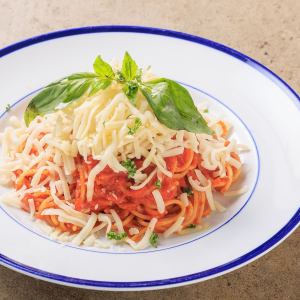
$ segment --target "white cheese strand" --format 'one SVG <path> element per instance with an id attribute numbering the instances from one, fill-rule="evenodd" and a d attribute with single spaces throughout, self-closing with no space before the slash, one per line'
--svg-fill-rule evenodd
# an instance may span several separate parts
<path id="1" fill-rule="evenodd" d="M 47 215 L 52 215 L 61 217 L 62 222 L 67 222 L 72 224 L 78 226 L 82 227 L 85 226 L 86 222 L 80 218 L 75 217 L 67 214 L 63 209 L 59 209 L 49 208 L 47 209 L 45 209 L 41 214 L 46 216 Z"/>
<path id="2" fill-rule="evenodd" d="M 110 230 L 111 232 L 112 222 L 108 215 L 100 213 L 98 216 L 98 220 L 101 222 L 103 222 L 108 225 L 107 226 L 106 235 Z"/>
<path id="3" fill-rule="evenodd" d="M 164 214 L 165 208 L 165 204 L 162 196 L 160 192 L 157 189 L 153 191 L 152 194 L 155 200 L 157 206 L 158 212 L 162 214 L 163 212 Z"/>
<path id="4" fill-rule="evenodd" d="M 180 231 L 182 223 L 183 223 L 184 219 L 184 217 L 182 216 L 178 218 L 175 223 L 166 230 L 163 234 L 164 237 L 166 238 L 170 236 L 172 234 L 177 231 Z"/>
<path id="5" fill-rule="evenodd" d="M 137 190 L 141 189 L 147 185 L 152 179 L 156 174 L 157 173 L 157 169 L 155 169 L 155 171 L 154 169 L 146 179 L 145 181 L 138 185 L 132 186 L 130 186 L 130 189 L 135 190 Z"/>
<path id="6" fill-rule="evenodd" d="M 92 213 L 88 221 L 84 227 L 82 229 L 76 236 L 72 241 L 73 244 L 79 246 L 85 238 L 89 235 L 93 228 L 96 223 L 97 219 L 97 215 L 93 213 Z"/>
<path id="7" fill-rule="evenodd" d="M 189 201 L 187 193 L 183 193 L 180 195 L 180 199 L 183 203 L 186 208 L 189 204 Z"/>
<path id="8" fill-rule="evenodd" d="M 129 234 L 132 235 L 136 235 L 140 233 L 138 232 L 140 232 L 138 228 L 134 227 L 130 227 L 132 228 L 129 228 Z"/>
<path id="9" fill-rule="evenodd" d="M 62 183 L 63 193 L 64 191 L 64 197 L 66 201 L 72 200 L 71 199 L 71 197 L 69 187 L 67 183 L 67 181 L 66 177 L 61 168 L 56 165 L 55 164 L 51 162 L 47 162 L 48 165 L 54 168 L 53 169 L 53 170 L 58 173 L 59 176 Z"/>
<path id="10" fill-rule="evenodd" d="M 156 218 L 152 218 L 142 239 L 137 243 L 136 243 L 132 240 L 128 238 L 125 239 L 126 242 L 135 250 L 140 250 L 144 249 L 150 245 L 150 238 L 152 233 L 153 233 L 157 220 Z"/>
<path id="11" fill-rule="evenodd" d="M 207 185 L 203 187 L 204 186 L 200 186 L 200 182 L 197 180 L 193 180 L 193 178 L 189 176 L 188 179 L 189 182 L 194 189 L 201 192 L 205 192 L 207 197 L 208 203 L 212 211 L 215 211 L 216 209 L 212 193 L 211 186 L 211 182 L 209 179 Z"/>
<path id="12" fill-rule="evenodd" d="M 94 185 L 96 176 L 102 171 L 103 171 L 107 164 L 110 156 L 112 155 L 112 153 L 114 145 L 110 145 L 106 150 L 101 160 L 90 172 L 88 177 L 87 186 L 87 200 L 90 201 L 92 200 L 94 191 Z"/>
<path id="13" fill-rule="evenodd" d="M 28 201 L 30 213 L 31 218 L 33 219 L 36 209 L 35 208 L 34 200 L 31 198 L 29 198 Z"/>
<path id="14" fill-rule="evenodd" d="M 85 214 L 75 210 L 73 208 L 66 204 L 56 196 L 55 189 L 56 191 L 54 182 L 50 182 L 50 192 L 54 202 L 57 206 L 70 215 L 78 218 L 82 220 L 83 221 L 87 221 L 88 217 L 89 216 Z"/>
<path id="15" fill-rule="evenodd" d="M 175 156 L 182 154 L 184 151 L 184 147 L 178 147 L 176 148 L 170 149 L 164 152 L 163 152 L 162 156 L 164 157 L 168 157 Z"/>
<path id="16" fill-rule="evenodd" d="M 119 234 L 120 233 L 123 233 L 124 231 L 124 230 L 123 226 L 122 221 L 119 216 L 114 209 L 111 209 L 110 211 L 113 218 L 118 229 Z"/>
<path id="17" fill-rule="evenodd" d="M 248 186 L 244 185 L 246 186 L 242 186 L 240 189 L 234 190 L 229 191 L 224 193 L 224 196 L 227 197 L 231 197 L 235 196 L 235 197 L 243 194 L 247 192 L 248 190 Z"/>

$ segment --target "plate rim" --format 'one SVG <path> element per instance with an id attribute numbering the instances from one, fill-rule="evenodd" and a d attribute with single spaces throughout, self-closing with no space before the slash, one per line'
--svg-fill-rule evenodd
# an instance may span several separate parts
<path id="1" fill-rule="evenodd" d="M 224 274 L 247 264 L 265 254 L 280 243 L 286 238 L 296 229 L 300 222 L 300 207 L 284 227 L 283 227 L 269 239 L 254 249 L 236 259 L 217 267 L 192 274 L 166 279 L 146 281 L 128 282 L 120 282 L 98 281 L 69 277 L 47 272 L 22 264 L 7 257 L 0 253 L 0 264 L 19 272 L 37 278 L 56 283 L 84 288 L 100 289 L 107 290 L 135 290 L 158 289 L 183 285 L 204 280 Z M 252 67 L 274 82 L 282 91 L 289 94 L 290 98 L 300 110 L 300 96 L 287 83 L 271 70 L 262 64 L 248 56 L 232 48 L 205 38 L 177 31 L 152 27 L 121 25 L 106 25 L 102 26 L 97 26 L 79 27 L 55 31 L 35 36 L 10 45 L 0 49 L 0 58 L 14 52 L 32 45 L 50 40 L 69 36 L 93 33 L 115 32 L 136 33 L 160 35 L 192 42 L 206 46 L 225 53 L 243 62 Z M 292 98 L 299 101 L 293 101 Z"/>

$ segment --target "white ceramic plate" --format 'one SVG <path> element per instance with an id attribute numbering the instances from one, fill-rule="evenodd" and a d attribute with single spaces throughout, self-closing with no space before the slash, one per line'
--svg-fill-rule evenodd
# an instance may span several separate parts
<path id="1" fill-rule="evenodd" d="M 267 252 L 289 235 L 297 226 L 300 220 L 298 187 L 300 180 L 299 155 L 300 151 L 300 130 L 299 97 L 290 87 L 271 71 L 247 56 L 225 46 L 194 36 L 161 29 L 121 26 L 106 26 L 74 29 L 51 33 L 20 42 L 0 50 L 0 108 L 2 113 L 9 102 L 13 107 L 9 114 L 21 114 L 30 94 L 51 82 L 73 72 L 89 70 L 95 56 L 100 54 L 107 59 L 121 57 L 126 49 L 133 56 L 140 66 L 152 65 L 155 73 L 178 81 L 187 86 L 197 101 L 206 100 L 211 108 L 234 125 L 236 139 L 250 147 L 251 151 L 242 157 L 245 163 L 245 177 L 242 182 L 250 188 L 246 194 L 226 203 L 227 211 L 209 218 L 210 228 L 205 232 L 182 237 L 175 237 L 161 243 L 159 248 L 135 252 L 127 248 L 117 248 L 104 250 L 63 245 L 46 237 L 29 218 L 27 214 L 2 205 L 0 209 L 0 263 L 13 269 L 34 277 L 58 283 L 86 288 L 116 290 L 139 290 L 172 287 L 205 280 L 225 273 L 240 267 Z M 8 114 L 3 113 L 0 120 L 1 130 L 5 125 Z"/>

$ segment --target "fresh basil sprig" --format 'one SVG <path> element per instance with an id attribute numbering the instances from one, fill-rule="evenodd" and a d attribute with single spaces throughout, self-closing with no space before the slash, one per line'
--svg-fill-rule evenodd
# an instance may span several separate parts
<path id="1" fill-rule="evenodd" d="M 150 82 L 140 85 L 141 90 L 159 121 L 171 129 L 179 130 L 184 129 L 191 132 L 212 134 L 212 130 L 208 127 L 206 122 L 197 109 L 189 92 L 182 86 L 176 82 L 165 78 L 160 78 Z"/>
<path id="2" fill-rule="evenodd" d="M 96 94 L 99 90 L 107 88 L 111 84 L 112 80 L 108 79 L 103 79 L 93 73 L 76 73 L 51 84 L 47 86 L 31 100 L 24 114 L 24 119 L 27 127 L 35 117 L 39 115 L 44 115 L 51 112 L 55 111 L 58 105 L 64 103 L 66 104 L 78 99 L 85 93 L 89 90 L 89 95 Z"/>
<path id="3" fill-rule="evenodd" d="M 211 134 L 213 133 L 202 116 L 197 109 L 190 94 L 183 86 L 172 80 L 164 78 L 160 78 L 149 82 L 142 82 L 142 73 L 135 62 L 131 57 L 127 51 L 123 59 L 121 71 L 114 72 L 113 68 L 99 56 L 95 60 L 93 65 L 94 73 L 77 73 L 64 78 L 47 86 L 31 100 L 25 112 L 24 117 L 27 127 L 36 116 L 45 114 L 55 111 L 60 104 L 68 104 L 78 99 L 85 94 L 89 96 L 107 88 L 114 81 L 122 85 L 122 90 L 132 104 L 135 105 L 137 96 L 139 91 L 143 94 L 159 121 L 169 128 L 177 130 L 183 129 L 191 132 Z"/>
<path id="4" fill-rule="evenodd" d="M 132 80 L 136 79 L 137 74 L 138 70 L 138 67 L 136 63 L 131 57 L 128 52 L 125 52 L 124 58 L 123 59 L 121 72 L 127 82 Z"/>
<path id="5" fill-rule="evenodd" d="M 111 66 L 100 57 L 102 56 L 98 56 L 95 60 L 93 66 L 95 72 L 100 79 L 104 80 L 108 80 L 112 81 L 115 77 L 115 74 Z"/>
<path id="6" fill-rule="evenodd" d="M 140 77 L 138 75 L 138 67 L 136 63 L 126 51 L 123 59 L 121 72 L 120 72 L 124 80 L 124 82 L 123 91 L 130 101 L 135 105 L 135 101 L 138 90 L 138 82 L 140 81 Z"/>

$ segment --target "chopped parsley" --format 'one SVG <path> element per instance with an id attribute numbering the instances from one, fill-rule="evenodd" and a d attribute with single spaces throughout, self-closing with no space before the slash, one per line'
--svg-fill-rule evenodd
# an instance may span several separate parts
<path id="1" fill-rule="evenodd" d="M 9 104 L 7 104 L 5 108 L 5 111 L 8 112 L 11 110 L 11 105 Z"/>
<path id="2" fill-rule="evenodd" d="M 129 178 L 133 178 L 137 170 L 136 166 L 133 160 L 128 159 L 126 160 L 121 163 L 124 168 L 126 168 L 128 175 Z"/>
<path id="3" fill-rule="evenodd" d="M 190 224 L 190 226 L 189 224 L 187 228 L 191 229 L 196 228 L 196 224 Z"/>
<path id="4" fill-rule="evenodd" d="M 142 122 L 140 118 L 135 118 L 135 119 L 134 123 L 132 127 L 128 127 L 129 131 L 128 132 L 129 135 L 134 135 L 142 124 Z"/>
<path id="5" fill-rule="evenodd" d="M 202 112 L 207 113 L 210 111 L 207 109 L 206 109 Z"/>
<path id="6" fill-rule="evenodd" d="M 123 83 L 125 82 L 125 78 L 123 74 L 119 71 L 115 74 L 115 78 L 118 82 Z"/>
<path id="7" fill-rule="evenodd" d="M 157 180 L 154 185 L 159 189 L 160 189 L 162 184 L 160 180 Z"/>
<path id="8" fill-rule="evenodd" d="M 126 232 L 118 233 L 117 233 L 113 231 L 109 231 L 107 234 L 107 238 L 111 240 L 119 240 L 117 241 L 124 239 L 126 236 L 127 238 L 127 234 Z"/>
<path id="9" fill-rule="evenodd" d="M 189 196 L 193 194 L 192 189 L 189 187 L 183 187 L 182 190 L 183 193 L 187 193 Z"/>
<path id="10" fill-rule="evenodd" d="M 158 244 L 158 241 L 159 237 L 157 233 L 152 233 L 150 237 L 149 241 L 152 246 L 156 248 Z"/>

